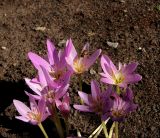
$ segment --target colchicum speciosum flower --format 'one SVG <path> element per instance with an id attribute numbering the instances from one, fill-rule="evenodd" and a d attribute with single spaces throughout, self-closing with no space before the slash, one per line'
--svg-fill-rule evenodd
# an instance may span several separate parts
<path id="1" fill-rule="evenodd" d="M 25 105 L 25 104 L 20 101 L 17 100 L 13 100 L 13 102 L 16 108 L 20 115 L 21 116 L 16 116 L 16 118 L 25 122 L 28 122 L 34 125 L 37 125 L 44 121 L 50 114 L 50 113 L 47 108 L 46 105 L 45 101 L 44 99 L 40 99 L 38 102 L 38 105 L 37 103 L 33 97 L 29 97 L 30 103 L 30 108 Z"/>
<path id="2" fill-rule="evenodd" d="M 111 106 L 110 101 L 111 99 L 109 98 L 112 91 L 111 87 L 108 88 L 105 92 L 101 92 L 100 87 L 99 89 L 99 84 L 95 81 L 91 81 L 91 94 L 87 94 L 83 92 L 81 92 L 79 91 L 78 93 L 81 99 L 83 100 L 84 104 L 82 105 L 76 105 L 75 103 L 74 108 L 80 111 L 87 112 L 94 112 L 99 115 L 102 116 L 105 112 L 109 110 Z"/>
<path id="3" fill-rule="evenodd" d="M 102 75 L 101 81 L 108 84 L 116 85 L 120 87 L 126 88 L 128 84 L 133 83 L 135 83 L 141 80 L 142 79 L 141 75 L 134 73 L 135 69 L 136 69 L 138 64 L 136 63 L 131 63 L 127 65 L 126 64 L 122 65 L 123 64 L 119 63 L 119 69 L 117 69 L 113 63 L 109 58 L 108 56 L 104 55 L 102 55 L 101 60 L 101 65 L 104 72 L 105 73 L 100 73 L 101 77 Z"/>
<path id="4" fill-rule="evenodd" d="M 73 71 L 75 73 L 80 74 L 88 70 L 90 67 L 96 60 L 100 54 L 101 53 L 101 49 L 95 51 L 92 55 L 88 55 L 89 53 L 88 48 L 89 50 L 89 44 L 86 44 L 82 50 L 79 56 L 79 54 L 78 54 L 73 44 L 71 39 L 70 38 L 67 42 L 66 47 L 67 45 L 66 50 L 67 48 L 67 53 L 69 53 L 67 57 L 65 58 L 72 72 Z"/>
<path id="5" fill-rule="evenodd" d="M 111 96 L 112 102 L 112 107 L 109 109 L 111 110 L 106 113 L 107 117 L 105 118 L 111 117 L 113 121 L 117 121 L 119 122 L 124 121 L 125 117 L 131 112 L 136 110 L 138 106 L 138 105 L 133 102 L 133 93 L 131 89 L 127 88 L 125 93 L 121 94 L 123 95 L 118 95 L 118 94 L 114 92 L 114 94 L 113 92 Z"/>
<path id="6" fill-rule="evenodd" d="M 27 93 L 27 95 L 33 96 L 34 98 L 39 99 L 44 98 L 47 103 L 52 104 L 56 104 L 58 100 L 62 98 L 67 92 L 69 85 L 67 80 L 65 83 L 59 87 L 55 87 L 55 86 L 49 74 L 46 70 L 46 69 L 41 66 L 40 67 L 38 71 L 38 79 L 32 79 L 34 80 L 26 79 L 25 80 L 27 84 L 36 94 L 36 95 L 31 94 Z M 65 79 L 69 80 L 68 79 L 68 78 Z"/>
<path id="7" fill-rule="evenodd" d="M 68 54 L 65 47 L 64 51 L 60 50 L 58 53 L 57 51 L 53 44 L 50 40 L 47 40 L 47 50 L 48 50 L 47 54 L 48 58 L 47 56 L 46 60 L 34 53 L 30 52 L 28 54 L 29 59 L 30 59 L 36 69 L 39 70 L 40 66 L 41 66 L 47 70 L 54 81 L 55 82 L 56 82 L 58 86 L 61 85 L 66 77 L 66 76 L 71 75 L 71 73 L 68 69 L 67 71 L 67 64 L 65 58 L 69 53 Z"/>

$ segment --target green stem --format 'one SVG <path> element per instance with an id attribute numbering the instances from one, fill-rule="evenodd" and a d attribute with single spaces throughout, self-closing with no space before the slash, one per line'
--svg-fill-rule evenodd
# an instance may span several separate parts
<path id="1" fill-rule="evenodd" d="M 116 89 L 116 91 L 119 96 L 120 94 L 120 88 L 117 84 Z"/>
<path id="2" fill-rule="evenodd" d="M 82 91 L 82 75 L 80 73 L 79 78 L 79 90 Z"/>
<path id="3" fill-rule="evenodd" d="M 101 124 L 99 129 L 95 136 L 92 138 L 97 138 L 101 132 L 103 128 L 102 124 Z"/>
<path id="4" fill-rule="evenodd" d="M 66 136 L 68 136 L 69 132 L 68 125 L 68 119 L 65 119 L 66 132 Z"/>
<path id="5" fill-rule="evenodd" d="M 41 123 L 38 124 L 39 127 L 43 133 L 45 138 L 48 138 L 48 136 L 46 132 Z"/>
<path id="6" fill-rule="evenodd" d="M 94 131 L 88 138 L 92 138 L 94 136 L 94 138 L 97 138 L 100 133 L 102 131 L 103 128 L 102 126 L 102 123 Z M 109 121 L 110 118 L 108 118 L 107 120 L 105 120 L 105 124 L 107 124 L 108 121 Z M 96 135 L 95 134 L 96 134 Z M 95 135 L 95 136 L 94 135 Z"/>
<path id="7" fill-rule="evenodd" d="M 82 91 L 82 75 L 80 73 L 79 78 L 79 90 Z M 83 100 L 81 99 L 80 98 L 80 103 L 83 104 L 84 104 Z"/>
<path id="8" fill-rule="evenodd" d="M 115 138 L 118 138 L 118 122 L 115 122 Z"/>
<path id="9" fill-rule="evenodd" d="M 108 138 L 108 134 L 105 122 L 103 121 L 102 120 L 102 125 L 105 136 L 105 138 Z"/>
<path id="10" fill-rule="evenodd" d="M 52 108 L 53 112 L 53 120 L 55 124 L 57 130 L 60 137 L 60 138 L 64 138 L 63 130 L 62 127 L 59 116 L 58 115 L 57 111 L 55 107 Z"/>
<path id="11" fill-rule="evenodd" d="M 78 137 L 82 137 L 82 136 L 79 130 L 77 128 L 77 135 Z"/>
<path id="12" fill-rule="evenodd" d="M 115 122 L 114 121 L 110 129 L 109 136 L 108 138 L 112 138 L 113 134 L 113 130 L 115 126 Z"/>

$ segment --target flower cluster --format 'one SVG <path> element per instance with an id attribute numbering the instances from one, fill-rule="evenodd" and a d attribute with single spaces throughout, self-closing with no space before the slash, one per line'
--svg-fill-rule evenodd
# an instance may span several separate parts
<path id="1" fill-rule="evenodd" d="M 70 106 L 70 98 L 68 90 L 69 86 L 71 86 L 70 79 L 76 74 L 80 75 L 85 72 L 94 64 L 96 60 L 101 54 L 101 49 L 97 50 L 90 55 L 88 43 L 85 45 L 80 53 L 77 52 L 73 44 L 71 39 L 68 39 L 65 48 L 62 50 L 57 51 L 53 43 L 49 40 L 47 40 L 47 56 L 41 57 L 33 52 L 29 52 L 28 56 L 37 71 L 36 77 L 31 79 L 25 78 L 26 83 L 32 91 L 31 93 L 25 92 L 28 95 L 30 103 L 30 108 L 20 101 L 16 100 L 12 100 L 15 106 L 20 115 L 21 116 L 16 116 L 16 118 L 25 122 L 28 122 L 34 125 L 38 125 L 41 129 L 45 137 L 48 137 L 41 123 L 47 118 L 50 117 L 52 121 L 54 121 L 56 127 L 60 138 L 64 138 L 64 134 L 58 111 L 67 123 L 71 107 Z M 100 60 L 103 73 L 98 73 L 102 76 L 100 81 L 108 85 L 106 90 L 102 91 L 99 84 L 96 80 L 91 80 L 91 94 L 87 94 L 86 92 L 82 92 L 82 88 L 81 86 L 78 92 L 81 100 L 81 104 L 74 104 L 74 108 L 80 111 L 87 112 L 93 112 L 97 114 L 101 118 L 104 131 L 105 137 L 110 138 L 112 134 L 111 128 L 109 136 L 106 128 L 105 130 L 105 121 L 111 118 L 115 122 L 122 122 L 128 114 L 133 111 L 137 108 L 137 104 L 133 103 L 133 94 L 132 90 L 128 86 L 129 84 L 134 83 L 140 81 L 142 77 L 134 72 L 137 67 L 138 63 L 131 63 L 127 65 L 119 63 L 119 67 L 118 70 L 108 56 L 102 55 Z M 97 136 L 100 131 L 101 126 L 97 131 Z"/>

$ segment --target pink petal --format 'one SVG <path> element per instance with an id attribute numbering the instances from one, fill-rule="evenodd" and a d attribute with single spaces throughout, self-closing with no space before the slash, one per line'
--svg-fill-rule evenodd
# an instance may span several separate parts
<path id="1" fill-rule="evenodd" d="M 42 120 L 42 122 L 48 118 L 48 116 L 50 116 L 51 115 L 49 111 L 47 111 L 43 114 L 42 118 L 41 122 Z"/>
<path id="2" fill-rule="evenodd" d="M 87 112 L 93 112 L 90 108 L 89 106 L 81 105 L 73 105 L 74 108 L 80 111 Z"/>
<path id="3" fill-rule="evenodd" d="M 36 94 L 41 95 L 40 92 L 42 89 L 43 88 L 39 85 L 41 84 L 34 83 L 30 80 L 32 79 L 25 78 L 25 81 L 26 83 Z"/>
<path id="4" fill-rule="evenodd" d="M 114 85 L 115 84 L 113 80 L 108 78 L 102 78 L 99 80 L 105 83 Z"/>
<path id="5" fill-rule="evenodd" d="M 39 100 L 38 103 L 38 108 L 41 115 L 41 119 L 42 119 L 44 114 L 45 114 L 46 110 L 46 104 L 44 99 L 43 98 Z"/>
<path id="6" fill-rule="evenodd" d="M 142 76 L 138 74 L 133 74 L 125 76 L 125 81 L 128 83 L 134 83 L 140 81 L 142 78 Z"/>
<path id="7" fill-rule="evenodd" d="M 71 39 L 69 39 L 68 41 L 67 39 L 66 46 L 66 56 L 69 58 L 71 58 L 69 59 L 73 61 L 77 55 L 77 53 L 75 47 L 74 47 Z"/>
<path id="8" fill-rule="evenodd" d="M 89 101 L 91 97 L 89 97 L 91 96 L 83 92 L 79 91 L 78 92 L 78 93 L 80 97 L 84 102 L 85 103 L 88 105 L 90 104 L 90 101 Z"/>
<path id="9" fill-rule="evenodd" d="M 43 84 L 43 88 L 50 85 L 50 86 L 55 87 L 57 87 L 57 84 L 54 82 L 49 74 L 49 72 L 43 67 L 41 65 L 38 71 L 39 79 L 41 83 L 42 86 Z"/>
<path id="10" fill-rule="evenodd" d="M 67 63 L 69 66 L 69 71 L 70 69 L 73 73 L 74 70 L 73 61 L 71 58 L 67 57 L 65 59 Z"/>
<path id="11" fill-rule="evenodd" d="M 93 80 L 92 82 L 91 80 L 91 88 L 92 96 L 94 99 L 94 100 L 98 99 L 96 98 L 99 97 L 101 92 L 99 86 L 98 82 Z"/>
<path id="12" fill-rule="evenodd" d="M 70 100 L 69 93 L 66 93 L 63 98 L 63 102 L 69 104 L 70 102 Z"/>
<path id="13" fill-rule="evenodd" d="M 28 56 L 32 63 L 35 67 L 37 69 L 39 69 L 40 65 L 44 67 L 48 70 L 50 70 L 50 66 L 48 62 L 36 54 L 31 52 L 30 53 L 29 51 Z"/>
<path id="14" fill-rule="evenodd" d="M 54 65 L 54 58 L 53 60 L 54 55 L 55 47 L 52 42 L 48 39 L 47 40 L 47 45 L 48 55 L 47 53 L 49 62 L 51 65 Z"/>
<path id="15" fill-rule="evenodd" d="M 57 108 L 61 105 L 62 105 L 62 102 L 58 99 L 55 100 L 55 101 Z"/>
<path id="16" fill-rule="evenodd" d="M 65 85 L 60 87 L 58 91 L 59 92 L 56 92 L 55 98 L 58 99 L 64 96 L 66 93 L 69 87 L 69 84 L 67 84 Z"/>
<path id="17" fill-rule="evenodd" d="M 41 97 L 41 93 L 40 95 L 35 95 L 31 94 L 26 91 L 25 90 L 25 94 L 30 97 L 30 96 L 37 100 L 41 99 L 42 95 Z"/>
<path id="18" fill-rule="evenodd" d="M 89 59 L 86 59 L 86 69 L 88 69 L 91 65 L 95 64 L 94 63 L 101 53 L 101 49 L 99 49 L 95 51 L 92 55 L 87 58 Z"/>
<path id="19" fill-rule="evenodd" d="M 25 104 L 20 101 L 16 100 L 13 100 L 14 105 L 19 113 L 21 115 L 25 117 L 26 117 L 28 112 L 32 112 L 31 111 Z"/>
<path id="20" fill-rule="evenodd" d="M 126 65 L 122 71 L 123 72 L 126 74 L 130 74 L 130 73 L 134 72 L 138 65 L 138 63 L 131 63 L 127 65 Z"/>
<path id="21" fill-rule="evenodd" d="M 118 86 L 123 88 L 127 88 L 127 84 L 128 85 L 125 81 L 119 84 L 118 85 Z"/>
<path id="22" fill-rule="evenodd" d="M 35 98 L 30 95 L 29 94 L 29 99 L 30 103 L 31 111 L 37 110 L 38 108 L 38 106 L 35 100 Z"/>
<path id="23" fill-rule="evenodd" d="M 115 66 L 108 56 L 104 55 L 102 55 L 101 60 L 101 64 L 102 68 L 106 74 L 107 70 L 105 69 L 106 67 L 104 66 L 106 63 L 107 67 L 108 67 L 111 68 L 114 73 L 118 72 L 117 71 L 116 67 Z"/>
<path id="24" fill-rule="evenodd" d="M 89 52 L 89 43 L 86 43 L 83 48 L 81 52 L 81 53 L 85 52 Z"/>
<path id="25" fill-rule="evenodd" d="M 127 88 L 125 93 L 123 95 L 123 99 L 126 101 L 132 101 L 134 96 L 133 95 L 133 91 L 129 88 Z"/>
<path id="26" fill-rule="evenodd" d="M 25 122 L 28 122 L 31 121 L 27 118 L 23 116 L 16 116 L 15 118 Z"/>
<path id="27" fill-rule="evenodd" d="M 59 59 L 58 68 L 62 70 L 63 69 L 66 67 L 66 63 L 65 56 L 66 58 L 65 51 L 60 50 L 58 54 L 59 55 Z"/>

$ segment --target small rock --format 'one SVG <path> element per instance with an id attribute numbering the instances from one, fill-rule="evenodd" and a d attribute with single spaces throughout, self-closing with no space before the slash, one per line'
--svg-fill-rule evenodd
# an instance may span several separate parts
<path id="1" fill-rule="evenodd" d="M 123 0 L 120 0 L 121 3 L 125 3 L 127 1 Z"/>
<path id="2" fill-rule="evenodd" d="M 59 47 L 63 46 L 66 42 L 66 40 L 62 39 L 64 40 L 61 40 L 58 44 Z"/>
<path id="3" fill-rule="evenodd" d="M 90 73 L 91 75 L 96 74 L 96 71 L 91 68 L 90 71 Z"/>
<path id="4" fill-rule="evenodd" d="M 126 10 L 122 10 L 126 13 L 129 11 Z"/>
<path id="5" fill-rule="evenodd" d="M 1 47 L 2 50 L 5 50 L 8 49 L 4 46 Z"/>
<path id="6" fill-rule="evenodd" d="M 152 126 L 151 129 L 151 131 L 155 131 L 156 127 Z"/>
<path id="7" fill-rule="evenodd" d="M 140 47 L 137 49 L 141 51 L 142 49 L 142 47 Z"/>
<path id="8" fill-rule="evenodd" d="M 115 48 L 119 47 L 118 46 L 118 43 L 117 42 L 113 43 L 115 42 L 111 42 L 107 41 L 108 46 Z"/>
<path id="9" fill-rule="evenodd" d="M 46 29 L 46 27 L 36 27 L 35 30 L 38 31 L 45 31 Z"/>

